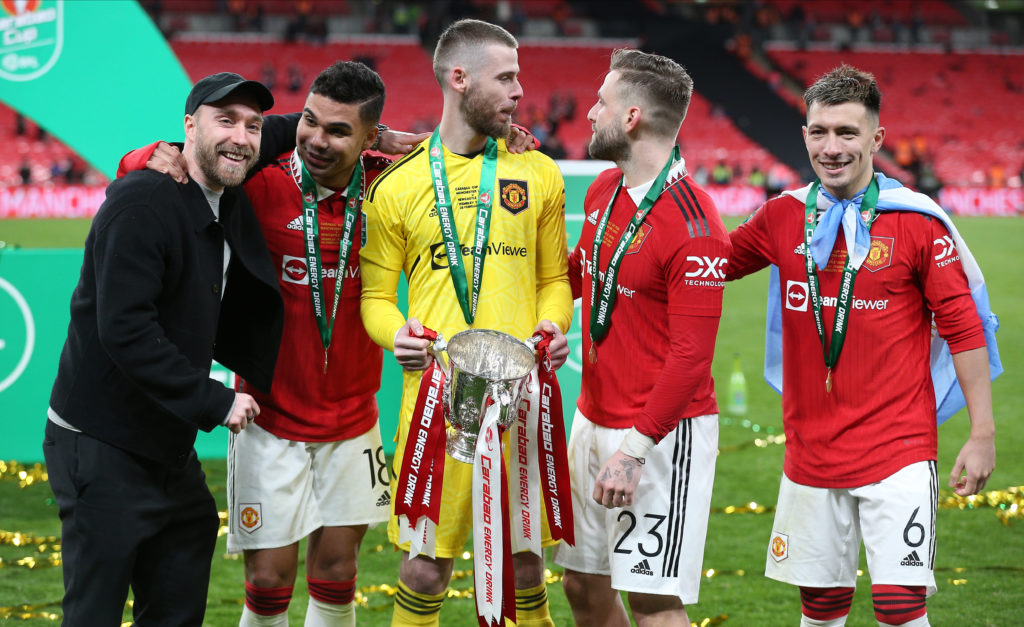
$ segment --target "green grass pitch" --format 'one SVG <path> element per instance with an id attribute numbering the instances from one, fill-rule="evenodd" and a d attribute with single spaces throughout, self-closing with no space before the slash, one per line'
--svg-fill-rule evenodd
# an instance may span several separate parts
<path id="1" fill-rule="evenodd" d="M 766 275 L 762 274 L 728 286 L 714 369 L 723 406 L 734 354 L 740 354 L 748 384 L 749 424 L 723 417 L 712 507 L 716 510 L 753 503 L 774 506 L 783 456 L 782 445 L 754 446 L 754 439 L 781 430 L 779 399 L 760 379 Z M 1024 520 L 1018 516 L 1004 525 L 992 507 L 970 509 L 940 508 L 938 522 L 937 594 L 928 601 L 933 625 L 1009 626 L 1024 624 Z M 1020 290 L 1024 220 L 1014 218 L 970 218 L 956 221 L 985 272 L 993 308 L 1003 321 L 998 336 L 1006 373 L 993 386 L 997 433 L 998 462 L 987 490 L 1024 485 L 1024 385 L 1020 375 L 1024 350 L 1024 290 Z M 688 608 L 692 621 L 731 627 L 796 625 L 799 621 L 799 594 L 795 588 L 765 579 L 763 572 L 766 546 L 771 526 L 771 515 L 716 512 L 711 515 L 703 567 L 715 571 L 702 582 L 700 602 Z M 53 546 L 15 545 L 9 535 L 0 535 L 0 624 L 52 626 L 59 620 L 62 589 L 60 569 L 44 566 L 29 568 L 16 562 L 30 556 L 44 562 Z M 367 606 L 358 608 L 358 625 L 390 625 L 392 599 L 385 589 L 395 584 L 398 558 L 388 544 L 381 527 L 370 531 L 362 547 L 358 585 Z M 0 531 L 46 536 L 59 534 L 57 511 L 46 483 L 20 488 L 16 479 L 6 478 L 0 481 Z M 223 537 L 214 560 L 206 625 L 237 625 L 242 596 L 242 562 L 224 557 Z M 88 222 L 73 221 L 4 221 L 0 221 L 0 238 L 10 245 L 37 246 L 43 241 L 62 247 L 80 247 Z M 946 476 L 968 432 L 967 415 L 961 412 L 939 430 L 939 478 Z M 454 596 L 444 603 L 443 625 L 475 625 L 473 602 L 463 592 L 472 588 L 469 576 L 453 580 Z M 860 577 L 848 626 L 876 626 L 871 607 L 869 581 Z M 552 614 L 557 625 L 573 624 L 560 583 L 549 584 Z M 204 461 L 215 497 L 224 508 L 225 465 L 222 459 Z M 298 584 L 289 612 L 292 625 L 301 625 L 306 602 L 304 585 Z M 469 571 L 471 563 L 459 561 L 455 571 Z M 561 570 L 551 565 L 556 580 Z"/>

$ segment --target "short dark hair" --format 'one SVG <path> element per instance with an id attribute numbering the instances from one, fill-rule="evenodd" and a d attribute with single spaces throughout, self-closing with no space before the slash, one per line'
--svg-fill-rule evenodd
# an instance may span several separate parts
<path id="1" fill-rule="evenodd" d="M 379 122 L 385 103 L 385 86 L 379 75 L 365 64 L 355 61 L 338 61 L 322 71 L 311 84 L 310 93 L 320 95 L 339 103 L 359 105 L 359 116 L 365 122 L 374 125 Z"/>
<path id="2" fill-rule="evenodd" d="M 844 63 L 818 78 L 804 93 L 804 100 L 808 110 L 814 102 L 824 105 L 837 105 L 849 102 L 860 103 L 877 118 L 880 112 L 881 94 L 873 74 L 858 69 Z"/>
<path id="3" fill-rule="evenodd" d="M 669 58 L 632 49 L 617 49 L 611 55 L 610 70 L 619 72 L 620 95 L 637 94 L 649 105 L 649 120 L 652 131 L 659 135 L 670 135 L 675 136 L 687 112 L 693 89 L 693 80 L 682 65 Z"/>
<path id="4" fill-rule="evenodd" d="M 458 63 L 457 56 L 475 61 L 475 57 L 468 57 L 461 53 L 467 52 L 474 53 L 478 47 L 487 44 L 501 44 L 513 49 L 518 49 L 518 42 L 508 31 L 499 26 L 475 19 L 462 19 L 451 24 L 441 35 L 435 48 L 433 59 L 433 69 L 436 80 L 443 88 L 446 74 Z"/>

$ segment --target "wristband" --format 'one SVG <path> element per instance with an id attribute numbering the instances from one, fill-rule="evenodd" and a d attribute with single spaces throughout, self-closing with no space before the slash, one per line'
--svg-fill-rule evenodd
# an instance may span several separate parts
<path id="1" fill-rule="evenodd" d="M 384 132 L 390 130 L 388 126 L 380 123 L 376 125 L 378 132 L 377 136 L 373 144 L 369 150 L 378 151 L 381 142 L 381 138 Z"/>
<path id="2" fill-rule="evenodd" d="M 639 463 L 644 464 L 646 455 L 656 444 L 655 440 L 651 437 L 638 432 L 634 426 L 626 434 L 619 448 L 619 451 L 630 457 L 637 459 Z"/>

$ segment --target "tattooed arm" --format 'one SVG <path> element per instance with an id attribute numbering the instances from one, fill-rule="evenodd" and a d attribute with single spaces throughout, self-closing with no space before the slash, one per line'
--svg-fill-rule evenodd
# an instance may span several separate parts
<path id="1" fill-rule="evenodd" d="M 628 455 L 620 451 L 616 451 L 609 459 L 598 474 L 593 493 L 594 500 L 606 507 L 611 508 L 632 505 L 636 488 L 640 480 L 643 468 L 642 461 Z"/>

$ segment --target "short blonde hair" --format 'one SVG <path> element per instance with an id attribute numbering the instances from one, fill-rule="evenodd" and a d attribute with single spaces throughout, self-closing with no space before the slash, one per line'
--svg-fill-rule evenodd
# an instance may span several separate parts
<path id="1" fill-rule="evenodd" d="M 675 135 L 686 115 L 693 91 L 693 80 L 682 65 L 669 58 L 632 49 L 617 49 L 612 53 L 610 70 L 619 72 L 619 93 L 623 96 L 638 94 L 648 106 L 648 118 L 651 131 L 659 135 Z"/>
<path id="2" fill-rule="evenodd" d="M 472 56 L 485 44 L 501 44 L 513 49 L 518 49 L 518 42 L 509 32 L 502 27 L 475 19 L 464 19 L 451 24 L 441 35 L 434 52 L 433 61 L 433 70 L 436 79 L 443 89 L 445 82 L 445 76 L 458 64 L 469 65 L 479 57 Z"/>

